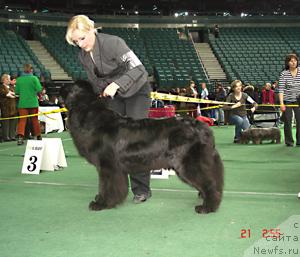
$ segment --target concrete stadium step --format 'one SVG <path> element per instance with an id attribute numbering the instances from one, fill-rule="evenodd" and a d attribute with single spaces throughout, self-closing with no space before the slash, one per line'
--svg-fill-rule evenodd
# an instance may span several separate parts
<path id="1" fill-rule="evenodd" d="M 45 68 L 51 72 L 51 76 L 52 80 L 68 80 L 72 81 L 72 79 L 63 69 L 56 61 L 47 50 L 41 43 L 42 42 L 38 41 L 28 40 L 27 42 L 29 46 L 38 58 L 40 61 L 45 67 Z"/>
<path id="2" fill-rule="evenodd" d="M 195 43 L 195 48 L 203 64 L 204 68 L 205 69 L 210 80 L 227 80 L 227 79 L 226 75 L 217 59 L 212 51 L 211 46 L 207 43 Z"/>

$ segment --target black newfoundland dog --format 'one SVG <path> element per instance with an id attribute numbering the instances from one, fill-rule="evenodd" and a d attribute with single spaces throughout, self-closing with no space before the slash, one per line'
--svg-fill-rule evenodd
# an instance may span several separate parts
<path id="1" fill-rule="evenodd" d="M 213 133 L 206 124 L 190 118 L 171 118 L 159 120 L 149 119 L 135 120 L 121 116 L 106 107 L 105 100 L 95 95 L 88 81 L 78 81 L 73 85 L 67 85 L 61 89 L 61 94 L 68 110 L 68 124 L 71 135 L 80 154 L 96 167 L 99 175 L 99 192 L 89 206 L 90 210 L 99 210 L 112 208 L 121 203 L 126 199 L 128 192 L 128 173 L 139 172 L 149 172 L 156 169 L 165 168 L 173 168 L 181 180 L 195 188 L 203 199 L 203 204 L 195 207 L 196 213 L 206 213 L 215 212 L 218 208 L 222 199 L 223 183 L 223 164 L 215 147 Z"/>

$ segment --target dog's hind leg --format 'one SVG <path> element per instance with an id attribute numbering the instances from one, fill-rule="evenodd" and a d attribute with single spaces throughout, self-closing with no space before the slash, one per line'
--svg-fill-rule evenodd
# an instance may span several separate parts
<path id="1" fill-rule="evenodd" d="M 184 171 L 177 174 L 181 177 L 183 177 L 183 181 L 191 185 L 196 188 L 199 192 L 199 196 L 203 197 L 203 204 L 195 206 L 195 211 L 198 213 L 206 213 L 215 212 L 218 208 L 221 202 L 223 189 L 223 165 L 218 153 L 213 149 L 213 152 L 209 151 L 213 156 L 208 156 L 208 152 L 202 151 L 201 156 L 197 160 L 193 158 L 193 160 L 186 161 L 184 167 Z M 191 155 L 187 158 L 190 159 Z"/>
<path id="2" fill-rule="evenodd" d="M 214 178 L 213 183 L 214 187 L 212 189 L 208 189 L 208 193 L 205 195 L 206 199 L 203 198 L 204 200 L 203 204 L 204 208 L 202 209 L 207 210 L 214 212 L 219 208 L 222 199 L 224 183 L 224 168 L 223 163 L 218 152 L 216 150 L 213 155 L 213 176 Z M 197 207 L 196 210 L 197 212 Z"/>
<path id="3" fill-rule="evenodd" d="M 201 176 L 192 176 L 188 178 L 190 179 L 185 179 L 186 182 L 198 190 L 198 196 L 202 198 L 204 202 L 200 205 L 195 206 L 195 212 L 204 214 L 206 213 L 215 212 L 218 208 L 220 204 L 222 196 L 222 192 L 218 191 L 216 181 L 213 179 L 206 180 L 208 179 L 206 177 L 205 179 Z"/>
<path id="4" fill-rule="evenodd" d="M 203 203 L 204 204 L 195 206 L 195 211 L 198 213 L 204 214 L 206 213 L 215 212 L 218 208 L 221 202 L 222 197 L 222 193 L 217 190 L 216 189 L 215 185 L 213 183 L 210 185 L 203 185 L 201 189 L 198 189 L 202 191 L 201 192 L 200 194 L 203 199 Z"/>
<path id="5" fill-rule="evenodd" d="M 126 199 L 128 192 L 128 176 L 124 173 L 115 168 L 109 168 L 102 167 L 101 170 L 98 170 L 99 178 L 99 194 L 97 194 L 94 201 L 90 202 L 89 207 L 90 210 L 98 210 L 114 208 L 115 207 Z"/>
<path id="6" fill-rule="evenodd" d="M 215 151 L 214 161 L 211 172 L 212 178 L 206 182 L 204 178 L 196 187 L 199 191 L 199 195 L 203 198 L 203 204 L 201 205 L 195 206 L 195 211 L 198 213 L 206 213 L 215 212 L 218 208 L 220 204 L 222 199 L 223 185 L 223 176 L 224 170 L 223 165 L 218 153 L 216 152 Z"/>

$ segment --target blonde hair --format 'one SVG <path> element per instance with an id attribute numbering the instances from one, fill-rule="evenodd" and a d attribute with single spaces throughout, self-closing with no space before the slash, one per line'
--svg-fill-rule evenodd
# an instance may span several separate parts
<path id="1" fill-rule="evenodd" d="M 76 45 L 72 39 L 72 35 L 74 31 L 74 30 L 78 30 L 82 32 L 87 32 L 92 29 L 94 29 L 94 22 L 85 15 L 77 15 L 72 17 L 68 24 L 67 30 L 65 38 L 67 42 L 71 45 L 77 46 Z"/>
<path id="2" fill-rule="evenodd" d="M 234 80 L 231 84 L 231 90 L 233 90 L 238 86 L 236 85 L 241 84 L 241 87 L 243 85 L 241 81 L 242 80 Z"/>
<path id="3" fill-rule="evenodd" d="M 9 79 L 10 81 L 10 75 L 8 74 L 3 74 L 1 77 L 1 83 L 5 82 L 4 81 L 4 79 Z"/>
<path id="4" fill-rule="evenodd" d="M 31 73 L 33 68 L 32 69 L 32 65 L 28 63 L 24 64 L 24 65 L 23 69 L 24 67 L 24 72 L 27 73 Z"/>
<path id="5" fill-rule="evenodd" d="M 195 86 L 195 82 L 192 80 L 191 79 L 189 84 L 191 84 L 189 85 L 194 84 Z"/>

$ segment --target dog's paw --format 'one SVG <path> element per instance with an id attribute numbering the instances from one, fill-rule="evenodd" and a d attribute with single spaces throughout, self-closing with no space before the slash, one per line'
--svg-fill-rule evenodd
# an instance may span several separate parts
<path id="1" fill-rule="evenodd" d="M 98 203 L 100 202 L 95 201 L 91 201 L 89 205 L 89 210 L 95 211 L 99 211 L 104 209 L 106 208 L 105 205 L 101 204 Z"/>
<path id="2" fill-rule="evenodd" d="M 202 205 L 197 205 L 199 206 L 195 206 L 195 211 L 200 214 L 206 214 L 214 211 L 212 210 L 211 210 L 207 208 L 206 208 Z"/>
<path id="3" fill-rule="evenodd" d="M 96 195 L 95 196 L 95 201 L 98 202 L 103 202 L 104 201 L 103 198 L 100 193 Z"/>

